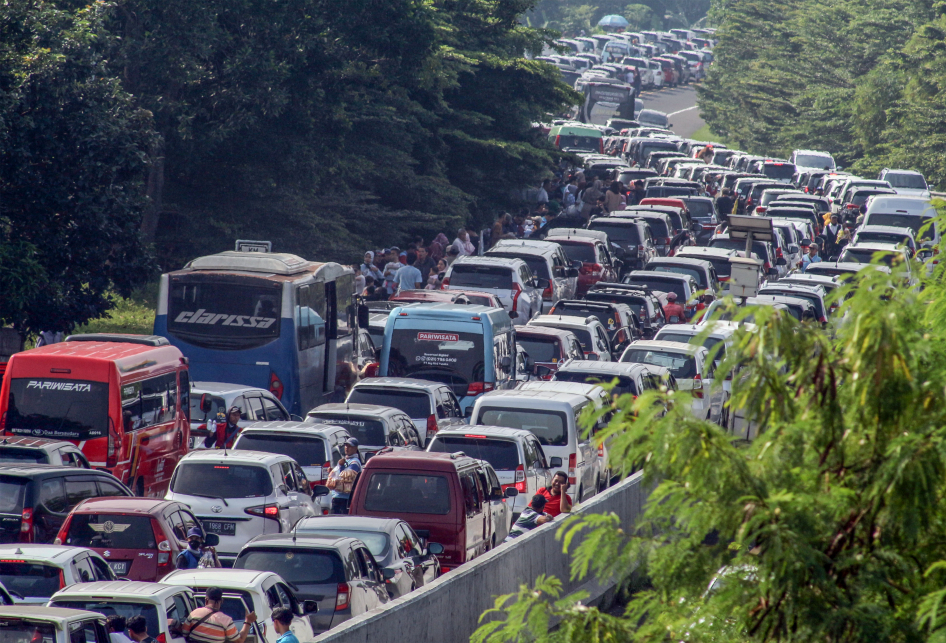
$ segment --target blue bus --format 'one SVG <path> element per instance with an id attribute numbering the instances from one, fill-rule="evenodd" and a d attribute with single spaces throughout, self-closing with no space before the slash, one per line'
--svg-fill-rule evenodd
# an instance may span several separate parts
<path id="1" fill-rule="evenodd" d="M 481 306 L 443 303 L 428 305 L 424 304 L 399 307 L 390 312 L 385 329 L 378 376 L 406 377 L 438 382 L 449 385 L 460 402 L 463 413 L 474 403 L 477 396 L 483 393 L 516 386 L 516 343 L 512 321 L 504 309 Z"/>
<path id="2" fill-rule="evenodd" d="M 162 275 L 154 334 L 165 337 L 189 359 L 191 380 L 240 384 L 266 389 L 276 395 L 292 415 L 304 416 L 310 409 L 332 400 L 337 386 L 347 389 L 354 383 L 353 338 L 357 338 L 357 315 L 353 300 L 354 271 L 335 263 L 310 262 L 290 253 L 230 251 L 194 259 L 182 269 Z"/>

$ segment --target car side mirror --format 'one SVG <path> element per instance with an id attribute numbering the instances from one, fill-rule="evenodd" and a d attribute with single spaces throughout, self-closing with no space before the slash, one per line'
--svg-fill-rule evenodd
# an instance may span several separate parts
<path id="1" fill-rule="evenodd" d="M 214 547 L 218 546 L 220 542 L 219 535 L 215 534 L 205 534 L 204 541 L 205 546 Z"/>
<path id="2" fill-rule="evenodd" d="M 578 277 L 579 273 L 579 272 L 578 268 L 570 267 L 566 269 L 566 276 L 569 278 Z"/>
<path id="3" fill-rule="evenodd" d="M 212 409 L 212 403 L 211 396 L 205 393 L 201 395 L 200 404 L 200 409 L 202 413 L 209 413 Z"/>
<path id="4" fill-rule="evenodd" d="M 549 459 L 549 467 L 555 469 L 553 468 L 558 468 L 562 466 L 562 458 L 556 456 Z"/>
<path id="5" fill-rule="evenodd" d="M 312 492 L 313 497 L 318 497 L 328 495 L 330 491 L 327 486 L 323 485 L 314 485 Z"/>
<path id="6" fill-rule="evenodd" d="M 394 570 L 386 567 L 381 569 L 382 573 L 385 580 L 390 580 L 394 578 L 396 574 L 396 570 Z"/>
<path id="7" fill-rule="evenodd" d="M 512 498 L 517 496 L 519 492 L 518 491 L 515 487 L 509 487 L 503 492 L 504 496 L 508 498 Z"/>
<path id="8" fill-rule="evenodd" d="M 302 603 L 302 610 L 304 614 L 313 614 L 318 612 L 318 602 L 313 600 L 303 600 Z"/>
<path id="9" fill-rule="evenodd" d="M 571 262 L 571 267 L 575 268 L 575 269 L 579 270 L 583 267 L 583 262 L 578 260 L 575 260 Z"/>
<path id="10" fill-rule="evenodd" d="M 495 488 L 488 498 L 492 501 L 497 501 L 502 500 L 505 496 L 503 490 L 500 488 Z"/>
<path id="11" fill-rule="evenodd" d="M 807 238 L 803 238 L 801 241 L 801 245 L 803 246 L 808 245 L 806 246 L 810 246 L 812 242 L 811 239 Z"/>
<path id="12" fill-rule="evenodd" d="M 536 277 L 534 281 L 536 289 L 544 290 L 549 287 L 550 283 L 549 279 L 541 278 Z"/>
<path id="13" fill-rule="evenodd" d="M 366 304 L 359 304 L 357 310 L 357 321 L 359 328 L 367 329 L 369 325 L 369 310 Z"/>
<path id="14" fill-rule="evenodd" d="M 529 372 L 533 372 L 535 368 L 535 364 L 534 360 L 530 357 L 526 356 L 524 365 L 526 370 Z"/>
<path id="15" fill-rule="evenodd" d="M 289 489 L 289 487 L 285 484 L 282 484 L 278 485 L 277 490 L 284 495 L 288 495 Z"/>
<path id="16" fill-rule="evenodd" d="M 794 254 L 799 252 L 800 248 L 796 245 L 789 245 L 788 249 L 790 253 Z"/>
<path id="17" fill-rule="evenodd" d="M 444 553 L 444 546 L 439 543 L 433 542 L 427 544 L 427 554 L 440 555 Z"/>
<path id="18" fill-rule="evenodd" d="M 474 408 L 472 404 L 465 409 L 464 413 L 464 417 L 466 418 L 470 418 L 472 417 Z"/>
<path id="19" fill-rule="evenodd" d="M 783 257 L 778 257 L 776 260 L 776 265 L 780 266 L 784 266 L 787 265 L 787 260 Z"/>
<path id="20" fill-rule="evenodd" d="M 767 274 L 771 277 L 778 277 L 779 274 L 777 269 L 775 268 L 770 268 Z"/>

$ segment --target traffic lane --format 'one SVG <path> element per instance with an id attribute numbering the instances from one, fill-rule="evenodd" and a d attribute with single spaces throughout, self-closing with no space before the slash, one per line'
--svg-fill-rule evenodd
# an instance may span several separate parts
<path id="1" fill-rule="evenodd" d="M 690 85 L 642 92 L 640 96 L 645 108 L 667 113 L 673 126 L 672 131 L 680 136 L 688 137 L 704 126 L 704 122 L 697 106 L 697 99 L 695 86 L 691 83 Z"/>

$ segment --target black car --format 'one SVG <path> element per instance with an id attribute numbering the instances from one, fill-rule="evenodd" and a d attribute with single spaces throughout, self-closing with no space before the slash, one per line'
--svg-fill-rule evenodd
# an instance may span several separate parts
<path id="1" fill-rule="evenodd" d="M 104 471 L 81 469 L 71 466 L 31 464 L 2 464 L 0 468 L 0 543 L 28 542 L 37 543 L 52 543 L 72 508 L 84 500 L 91 498 L 110 496 L 134 496 L 132 492 L 115 477 Z"/>
<path id="2" fill-rule="evenodd" d="M 648 288 L 636 287 L 618 283 L 599 282 L 587 293 L 585 298 L 590 301 L 618 303 L 628 305 L 637 316 L 640 322 L 644 339 L 652 339 L 666 322 L 660 300 Z"/>
<path id="3" fill-rule="evenodd" d="M 642 267 L 651 258 L 658 255 L 652 232 L 647 223 L 639 219 L 611 217 L 596 217 L 589 222 L 588 229 L 605 232 L 608 236 L 611 254 L 623 262 L 622 272 Z"/>
<path id="4" fill-rule="evenodd" d="M 696 245 L 701 246 L 706 246 L 709 240 L 713 235 L 719 222 L 716 205 L 712 198 L 708 197 L 687 197 L 682 199 L 687 206 L 690 216 L 694 223 L 700 223 L 701 229 L 696 234 Z"/>
<path id="5" fill-rule="evenodd" d="M 627 308 L 620 304 L 609 302 L 599 302 L 587 300 L 558 300 L 550 310 L 548 314 L 553 314 L 584 317 L 593 316 L 599 320 L 608 334 L 612 347 L 612 351 L 615 355 L 619 356 L 630 342 L 643 339 L 643 333 L 639 319 L 626 319 Z M 631 309 L 631 315 L 636 318 L 636 313 Z"/>

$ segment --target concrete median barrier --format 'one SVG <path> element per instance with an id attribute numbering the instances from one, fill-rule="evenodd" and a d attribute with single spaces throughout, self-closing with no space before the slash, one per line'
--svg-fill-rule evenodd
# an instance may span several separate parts
<path id="1" fill-rule="evenodd" d="M 470 563 L 450 572 L 431 584 L 368 614 L 355 618 L 315 639 L 318 643 L 401 643 L 405 642 L 456 643 L 467 641 L 477 626 L 480 615 L 492 606 L 496 596 L 516 592 L 520 584 L 532 584 L 539 575 L 555 576 L 563 581 L 565 595 L 583 590 L 589 593 L 587 603 L 594 604 L 614 589 L 614 582 L 600 583 L 596 580 L 569 581 L 569 557 L 562 553 L 562 544 L 555 537 L 560 521 L 555 521 L 496 549 Z M 648 490 L 642 483 L 642 474 L 639 472 L 583 504 L 578 513 L 616 513 L 628 527 L 632 525 L 643 510 Z"/>

